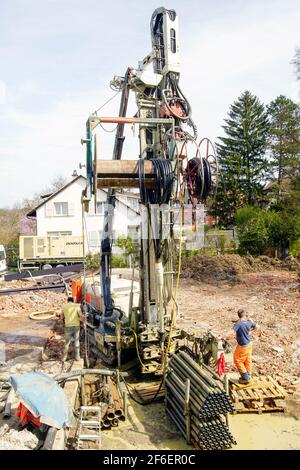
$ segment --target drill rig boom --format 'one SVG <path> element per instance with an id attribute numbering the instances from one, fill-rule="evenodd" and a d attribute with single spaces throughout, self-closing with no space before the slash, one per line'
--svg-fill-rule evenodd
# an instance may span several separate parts
<path id="1" fill-rule="evenodd" d="M 174 351 L 181 332 L 174 327 L 177 307 L 173 294 L 174 216 L 172 209 L 174 202 L 183 202 L 187 192 L 192 202 L 204 200 L 210 189 L 211 183 L 210 166 L 207 159 L 195 158 L 188 162 L 186 149 L 189 141 L 196 142 L 197 132 L 191 117 L 191 107 L 179 86 L 180 68 L 178 18 L 175 11 L 159 8 L 153 12 L 150 25 L 153 51 L 138 64 L 137 69 L 128 68 L 124 77 L 115 77 L 111 84 L 122 93 L 118 118 L 99 117 L 94 114 L 89 117 L 86 127 L 87 165 L 87 185 L 83 199 L 86 206 L 97 193 L 97 188 L 108 188 L 100 256 L 101 300 L 99 312 L 89 311 L 89 323 L 98 349 L 106 356 L 121 361 L 121 350 L 136 351 L 144 373 L 162 372 L 166 356 Z M 116 188 L 130 188 L 139 189 L 141 213 L 139 270 L 140 276 L 140 291 L 138 307 L 130 311 L 128 316 L 114 304 L 111 292 L 112 231 L 116 198 Z M 97 124 L 114 121 L 117 125 L 112 160 L 108 161 L 98 160 L 93 132 Z M 140 155 L 134 162 L 121 160 L 124 140 L 124 125 L 135 122 L 139 127 Z M 126 117 L 128 101 L 130 90 L 135 94 L 138 109 L 135 118 Z M 187 127 L 192 128 L 192 135 L 187 131 Z"/>

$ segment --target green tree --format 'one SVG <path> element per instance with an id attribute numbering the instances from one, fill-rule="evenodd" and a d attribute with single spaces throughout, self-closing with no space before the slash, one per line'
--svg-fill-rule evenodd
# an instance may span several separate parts
<path id="1" fill-rule="evenodd" d="M 272 164 L 275 172 L 277 183 L 276 191 L 280 194 L 283 181 L 288 177 L 294 177 L 299 172 L 300 146 L 300 106 L 284 96 L 280 95 L 268 105 L 267 109 L 270 124 L 268 140 L 268 146 L 272 160 Z"/>
<path id="2" fill-rule="evenodd" d="M 291 241 L 296 240 L 300 237 L 300 216 L 295 215 L 291 216 L 285 211 L 279 212 L 269 211 L 268 214 L 267 223 L 269 238 L 269 244 L 270 246 L 283 248 L 288 247 Z"/>
<path id="3" fill-rule="evenodd" d="M 0 244 L 4 244 L 8 249 L 12 243 L 13 246 L 21 233 L 28 233 L 28 227 L 25 231 L 25 227 L 26 215 L 30 210 L 42 201 L 41 194 L 50 194 L 62 188 L 67 181 L 62 177 L 60 176 L 55 178 L 48 187 L 36 194 L 30 199 L 25 199 L 20 203 L 16 203 L 12 208 L 0 208 Z"/>
<path id="4" fill-rule="evenodd" d="M 224 127 L 225 137 L 219 137 L 219 141 L 216 145 L 219 157 L 220 169 L 223 181 L 211 207 L 211 214 L 218 217 L 220 225 L 227 226 L 233 223 L 235 210 L 246 204 L 257 204 L 262 196 L 264 184 L 269 171 L 269 164 L 266 155 L 268 124 L 267 114 L 264 106 L 256 96 L 252 95 L 249 91 L 246 91 L 231 105 Z"/>
<path id="5" fill-rule="evenodd" d="M 245 255 L 249 254 L 254 255 L 261 255 L 269 245 L 269 236 L 268 227 L 266 221 L 266 211 L 256 206 L 246 206 L 237 210 L 235 218 L 236 225 L 238 230 L 239 246 L 238 250 L 240 254 Z"/>
<path id="6" fill-rule="evenodd" d="M 260 255 L 268 248 L 273 248 L 277 247 L 281 249 L 288 247 L 291 241 L 296 240 L 300 237 L 300 213 L 291 213 L 286 210 L 280 211 L 262 209 L 256 206 L 246 206 L 237 211 L 235 218 L 236 225 L 238 229 L 239 237 L 239 253 L 244 254 Z"/>
<path id="7" fill-rule="evenodd" d="M 127 260 L 136 260 L 139 252 L 139 244 L 134 242 L 130 236 L 121 236 L 117 238 L 116 244 L 117 246 L 122 249 Z"/>

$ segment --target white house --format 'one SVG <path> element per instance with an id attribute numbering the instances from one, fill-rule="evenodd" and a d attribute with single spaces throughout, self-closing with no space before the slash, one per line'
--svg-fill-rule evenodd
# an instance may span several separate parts
<path id="1" fill-rule="evenodd" d="M 36 236 L 61 236 L 65 235 L 82 236 L 83 230 L 88 243 L 88 250 L 92 252 L 99 250 L 101 233 L 103 230 L 104 211 L 107 194 L 106 190 L 97 190 L 97 208 L 95 214 L 95 205 L 93 199 L 90 204 L 89 213 L 85 213 L 83 224 L 81 197 L 86 184 L 86 178 L 81 175 L 75 177 L 62 188 L 49 196 L 39 205 L 27 214 L 27 218 L 36 218 Z M 139 194 L 117 192 L 115 211 L 114 218 L 113 235 L 114 241 L 120 236 L 127 236 L 136 237 L 140 226 L 139 201 Z"/>

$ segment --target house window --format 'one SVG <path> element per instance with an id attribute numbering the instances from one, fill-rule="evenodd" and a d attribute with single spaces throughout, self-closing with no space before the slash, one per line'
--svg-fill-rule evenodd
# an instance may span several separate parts
<path id="1" fill-rule="evenodd" d="M 132 240 L 133 241 L 138 241 L 140 237 L 139 233 L 140 229 L 140 226 L 128 226 L 128 235 Z"/>
<path id="2" fill-rule="evenodd" d="M 88 245 L 89 251 L 95 251 L 95 250 L 99 251 L 100 249 L 100 245 L 102 233 L 102 231 L 89 231 L 88 234 Z"/>
<path id="3" fill-rule="evenodd" d="M 68 202 L 55 202 L 54 204 L 54 208 L 55 216 L 68 216 Z"/>
<path id="4" fill-rule="evenodd" d="M 103 215 L 105 211 L 105 202 L 97 202 L 96 211 L 96 215 Z M 89 210 L 89 215 L 91 216 L 95 215 L 95 207 L 94 203 L 90 203 Z"/>

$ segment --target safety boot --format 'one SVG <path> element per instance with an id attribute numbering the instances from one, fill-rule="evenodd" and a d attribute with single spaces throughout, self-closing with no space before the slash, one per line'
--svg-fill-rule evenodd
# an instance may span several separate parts
<path id="1" fill-rule="evenodd" d="M 241 373 L 241 377 L 239 379 L 239 383 L 242 384 L 246 385 L 250 383 L 251 379 L 250 374 L 247 372 L 243 373 Z"/>

